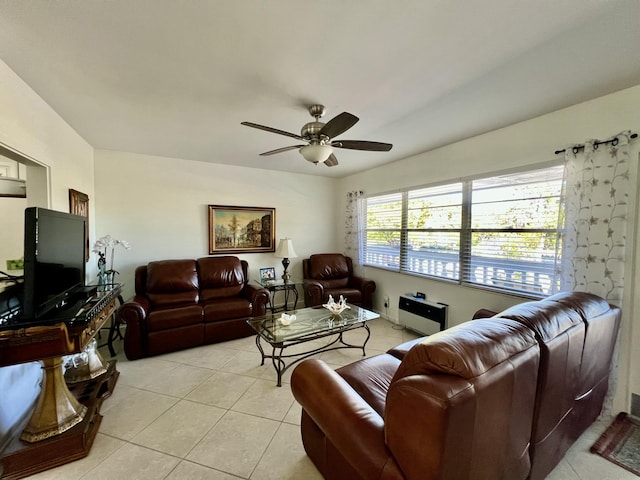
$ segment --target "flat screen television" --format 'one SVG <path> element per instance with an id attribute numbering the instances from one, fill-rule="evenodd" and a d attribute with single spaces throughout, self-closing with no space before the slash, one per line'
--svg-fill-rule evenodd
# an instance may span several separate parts
<path id="1" fill-rule="evenodd" d="M 69 296 L 85 284 L 85 221 L 84 217 L 37 207 L 30 207 L 25 210 L 24 255 L 24 279 L 23 318 L 27 320 L 40 318 L 51 310 L 64 305 Z"/>

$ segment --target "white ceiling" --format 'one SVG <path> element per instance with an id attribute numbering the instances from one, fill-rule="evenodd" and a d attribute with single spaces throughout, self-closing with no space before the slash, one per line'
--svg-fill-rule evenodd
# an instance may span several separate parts
<path id="1" fill-rule="evenodd" d="M 108 149 L 252 167 L 340 177 L 486 132 L 640 83 L 640 0 L 269 0 L 0 0 L 0 58 L 37 92 L 52 108 L 95 148 Z M 372 140 L 395 144 L 391 152 L 364 152 L 336 149 L 339 166 L 310 165 L 296 150 L 263 158 L 258 153 L 298 143 L 295 139 L 242 126 L 240 121 L 250 121 L 298 134 L 303 124 L 312 120 L 305 108 L 314 102 L 327 106 L 326 121 L 344 110 L 355 114 L 361 121 L 338 139 Z"/>

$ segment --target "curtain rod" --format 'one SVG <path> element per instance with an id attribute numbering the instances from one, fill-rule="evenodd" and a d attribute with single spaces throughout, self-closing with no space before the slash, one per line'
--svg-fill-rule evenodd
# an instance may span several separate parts
<path id="1" fill-rule="evenodd" d="M 612 143 L 615 146 L 618 142 L 617 137 L 608 140 L 600 141 L 594 143 L 594 147 L 604 144 Z M 584 144 L 572 147 L 573 151 L 575 155 L 579 150 L 584 148 Z M 557 150 L 554 152 L 556 155 L 562 153 L 566 151 L 566 149 L 560 149 L 562 150 Z M 632 133 L 630 136 L 631 139 L 634 139 L 638 137 L 638 133 Z"/>

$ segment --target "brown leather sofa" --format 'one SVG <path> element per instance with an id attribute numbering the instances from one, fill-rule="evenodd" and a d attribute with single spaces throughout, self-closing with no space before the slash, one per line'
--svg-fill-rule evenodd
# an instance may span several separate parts
<path id="1" fill-rule="evenodd" d="M 376 288 L 375 281 L 361 277 L 354 276 L 352 258 L 343 255 L 330 253 L 332 254 L 314 254 L 307 259 L 303 259 L 303 274 L 305 306 L 309 307 L 321 305 L 327 302 L 330 294 L 337 302 L 341 294 L 351 304 L 357 305 L 370 310 L 373 304 L 373 294 Z"/>
<path id="2" fill-rule="evenodd" d="M 492 317 L 466 322 L 434 335 L 403 344 L 383 354 L 358 361 L 334 371 L 320 360 L 304 360 L 292 373 L 291 385 L 294 396 L 303 407 L 301 429 L 306 452 L 326 479 L 489 479 L 494 480 L 543 479 L 557 465 L 573 442 L 599 415 L 608 384 L 608 379 L 621 311 L 598 297 L 584 293 L 564 293 L 539 301 L 522 303 Z M 478 317 L 492 314 L 485 310 Z"/>
<path id="3" fill-rule="evenodd" d="M 254 333 L 245 321 L 247 317 L 264 315 L 268 298 L 267 290 L 248 284 L 248 262 L 231 256 L 201 258 L 197 260 L 168 260 L 151 262 L 145 266 L 137 267 L 135 271 L 135 296 L 123 304 L 117 311 L 118 321 L 127 324 L 124 340 L 124 347 L 127 358 L 132 360 L 197 346 L 248 336 Z"/>

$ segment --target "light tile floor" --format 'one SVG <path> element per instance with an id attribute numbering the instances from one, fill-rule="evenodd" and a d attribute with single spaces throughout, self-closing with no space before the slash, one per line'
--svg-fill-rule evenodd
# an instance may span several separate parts
<path id="1" fill-rule="evenodd" d="M 276 376 L 272 364 L 261 365 L 253 336 L 232 341 L 130 362 L 124 356 L 121 340 L 116 342 L 119 378 L 112 396 L 105 401 L 101 410 L 104 417 L 92 449 L 86 458 L 28 477 L 34 479 L 135 479 L 288 480 L 313 480 L 322 478 L 305 454 L 300 437 L 300 408 L 294 399 L 289 386 L 291 370 L 285 373 L 281 389 L 275 386 Z M 588 453 L 588 449 L 610 422 L 598 421 L 582 436 L 548 478 L 552 480 L 625 480 L 637 477 L 595 455 Z M 368 356 L 378 354 L 402 342 L 417 337 L 411 332 L 396 328 L 385 319 L 369 322 L 372 334 L 367 350 Z M 356 349 L 322 353 L 318 356 L 335 368 L 363 357 Z M 109 352 L 104 347 L 100 353 L 109 360 Z M 349 334 L 363 335 L 363 329 Z"/>

